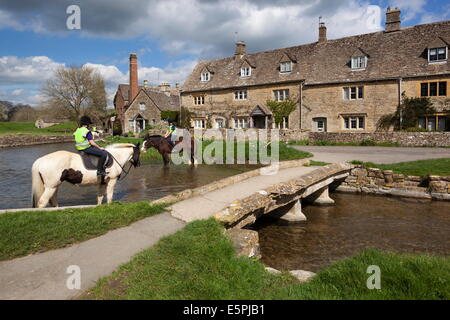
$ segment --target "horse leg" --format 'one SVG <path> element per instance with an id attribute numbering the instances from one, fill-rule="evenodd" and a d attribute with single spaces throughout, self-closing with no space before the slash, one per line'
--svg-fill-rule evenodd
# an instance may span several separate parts
<path id="1" fill-rule="evenodd" d="M 113 198 L 114 188 L 116 184 L 117 180 L 118 179 L 110 179 L 107 184 L 106 187 L 107 193 L 106 191 L 107 197 L 107 203 L 110 204 L 112 202 Z"/>
<path id="2" fill-rule="evenodd" d="M 106 191 L 106 184 L 100 184 L 98 190 L 97 201 L 97 205 L 101 205 L 103 201 L 104 196 Z"/>
<path id="3" fill-rule="evenodd" d="M 49 201 L 53 196 L 55 193 L 57 189 L 55 188 L 53 188 L 45 187 L 44 193 L 42 195 L 38 202 L 37 208 L 45 208 L 49 202 Z"/>
<path id="4" fill-rule="evenodd" d="M 53 207 L 57 207 L 59 206 L 58 203 L 57 196 L 58 190 L 59 189 L 55 188 L 55 191 L 53 195 L 50 199 L 50 203 Z"/>

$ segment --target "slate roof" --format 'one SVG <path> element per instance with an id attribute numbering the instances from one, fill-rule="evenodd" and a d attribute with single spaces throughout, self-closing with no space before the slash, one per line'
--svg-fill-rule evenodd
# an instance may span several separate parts
<path id="1" fill-rule="evenodd" d="M 173 88 L 169 89 L 168 94 L 160 91 L 159 88 L 153 87 L 149 87 L 145 88 L 144 86 L 138 86 L 138 92 L 144 90 L 149 97 L 153 100 L 160 110 L 165 111 L 170 110 L 175 111 L 179 110 L 180 103 L 180 99 L 179 94 L 177 94 L 178 90 Z M 124 99 L 128 102 L 129 92 L 129 85 L 125 84 L 119 84 L 118 89 L 118 93 L 120 93 Z"/>
<path id="2" fill-rule="evenodd" d="M 306 84 L 321 84 L 337 82 L 368 81 L 382 79 L 427 75 L 450 74 L 450 63 L 429 64 L 427 58 L 427 48 L 436 43 L 450 43 L 450 20 L 438 22 L 402 28 L 398 31 L 388 33 L 384 31 L 307 44 L 298 46 L 226 58 L 199 62 L 183 85 L 183 92 L 210 90 L 304 80 Z M 351 55 L 358 50 L 368 54 L 368 64 L 366 69 L 361 71 L 351 71 Z M 283 74 L 279 73 L 279 61 L 286 55 L 294 60 L 292 72 Z M 251 61 L 254 68 L 250 77 L 240 78 L 240 68 L 244 59 Z M 205 67 L 215 71 L 209 82 L 200 82 L 201 70 Z"/>

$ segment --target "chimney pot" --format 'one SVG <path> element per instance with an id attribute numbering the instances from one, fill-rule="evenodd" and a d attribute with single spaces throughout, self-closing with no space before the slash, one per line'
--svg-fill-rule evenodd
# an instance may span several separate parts
<path id="1" fill-rule="evenodd" d="M 239 41 L 237 42 L 236 43 L 236 48 L 235 55 L 238 56 L 242 56 L 246 54 L 246 45 L 243 41 Z"/>
<path id="2" fill-rule="evenodd" d="M 327 29 L 324 22 L 320 22 L 319 27 L 319 43 L 328 41 L 327 40 Z"/>
<path id="3" fill-rule="evenodd" d="M 148 86 L 148 80 L 144 80 L 143 83 L 144 88 L 147 88 Z"/>
<path id="4" fill-rule="evenodd" d="M 387 8 L 386 15 L 386 25 L 385 32 L 391 32 L 398 31 L 400 30 L 401 20 L 401 13 L 400 9 L 396 8 L 392 9 L 393 8 Z"/>

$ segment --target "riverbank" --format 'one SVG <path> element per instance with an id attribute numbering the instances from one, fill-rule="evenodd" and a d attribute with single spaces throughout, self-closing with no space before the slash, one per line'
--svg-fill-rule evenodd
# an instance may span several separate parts
<path id="1" fill-rule="evenodd" d="M 213 219 L 191 222 L 182 230 L 161 240 L 153 247 L 142 252 L 111 275 L 100 280 L 97 285 L 82 295 L 81 299 L 231 299 L 366 299 L 450 299 L 450 258 L 422 255 L 408 255 L 372 250 L 366 250 L 351 258 L 340 261 L 321 271 L 308 283 L 300 283 L 287 272 L 278 275 L 267 272 L 264 265 L 257 260 L 236 256 L 232 243 L 224 234 L 224 228 Z M 370 275 L 365 272 L 370 265 L 378 265 L 381 270 L 381 290 L 368 290 L 366 281 Z"/>
<path id="2" fill-rule="evenodd" d="M 49 135 L 6 135 L 0 136 L 0 148 L 5 148 L 18 147 L 38 145 L 47 144 L 64 143 L 69 142 L 73 142 L 73 135 L 53 135 L 47 134 Z"/>

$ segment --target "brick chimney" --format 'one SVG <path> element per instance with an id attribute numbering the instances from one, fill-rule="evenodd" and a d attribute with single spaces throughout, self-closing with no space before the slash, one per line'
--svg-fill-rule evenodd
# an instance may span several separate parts
<path id="1" fill-rule="evenodd" d="M 400 29 L 401 20 L 400 15 L 401 11 L 397 8 L 393 9 L 389 8 L 387 8 L 386 17 L 386 25 L 385 32 L 390 32 L 399 31 Z"/>
<path id="2" fill-rule="evenodd" d="M 129 58 L 130 62 L 129 71 L 130 78 L 129 85 L 130 83 L 129 94 L 129 102 L 131 102 L 135 98 L 138 93 L 138 76 L 137 61 L 137 57 L 136 53 L 131 53 Z"/>
<path id="3" fill-rule="evenodd" d="M 243 41 L 240 41 L 236 42 L 236 47 L 235 56 L 242 56 L 246 54 L 246 45 Z"/>
<path id="4" fill-rule="evenodd" d="M 326 29 L 325 23 L 321 22 L 319 24 L 319 43 L 327 41 L 327 27 Z"/>

